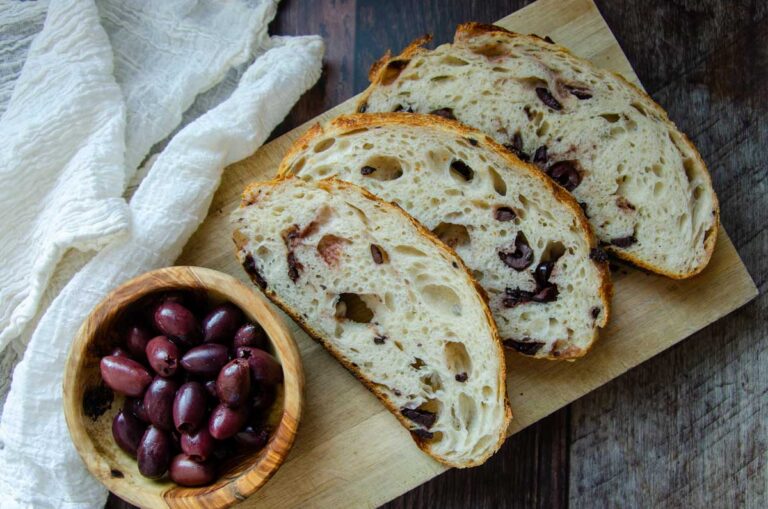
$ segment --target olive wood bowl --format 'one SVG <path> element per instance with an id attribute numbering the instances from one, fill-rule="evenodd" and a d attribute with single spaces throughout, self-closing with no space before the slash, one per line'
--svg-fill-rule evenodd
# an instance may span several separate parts
<path id="1" fill-rule="evenodd" d="M 206 268 L 177 266 L 149 272 L 124 283 L 97 305 L 82 325 L 71 347 L 66 364 L 63 384 L 65 417 L 74 445 L 90 472 L 112 492 L 121 498 L 138 506 L 152 508 L 224 508 L 242 500 L 260 488 L 282 464 L 294 441 L 301 414 L 304 380 L 300 356 L 295 343 L 283 321 L 263 297 L 233 277 Z M 228 300 L 241 308 L 248 318 L 261 325 L 269 337 L 274 354 L 282 364 L 284 381 L 272 414 L 275 423 L 268 444 L 262 449 L 231 458 L 224 463 L 216 481 L 207 486 L 191 488 L 177 485 L 165 477 L 158 481 L 145 478 L 139 472 L 136 460 L 120 449 L 112 437 L 111 426 L 114 416 L 122 407 L 124 398 L 104 385 L 100 376 L 99 359 L 122 341 L 116 327 L 133 303 L 148 295 L 171 290 L 204 290 L 212 300 Z"/>

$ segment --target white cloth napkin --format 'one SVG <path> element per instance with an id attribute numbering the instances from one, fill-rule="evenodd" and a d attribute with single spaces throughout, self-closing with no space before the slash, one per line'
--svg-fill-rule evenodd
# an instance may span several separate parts
<path id="1" fill-rule="evenodd" d="M 68 247 L 98 247 L 112 234 L 111 243 L 87 262 L 56 297 L 31 335 L 19 341 L 29 345 L 16 369 L 0 423 L 0 507 L 100 507 L 107 492 L 89 475 L 71 443 L 61 409 L 61 385 L 64 360 L 76 330 L 92 307 L 119 283 L 148 270 L 173 263 L 190 235 L 204 218 L 224 167 L 255 152 L 304 91 L 319 78 L 323 46 L 319 37 L 267 38 L 266 28 L 277 1 L 178 0 L 161 2 L 100 2 L 97 12 L 92 0 L 52 0 L 43 30 L 30 47 L 28 58 L 0 124 L 0 134 L 10 137 L 12 151 L 0 145 L 0 208 L 5 200 L 16 200 L 16 209 L 1 208 L 0 213 L 11 213 L 14 225 L 0 224 L 0 259 L 15 266 L 16 273 L 0 266 L 0 325 L 5 343 L 31 318 L 60 255 Z M 128 205 L 120 197 L 134 168 L 127 160 L 138 161 L 180 122 L 184 111 L 186 126 L 173 136 L 151 166 Z M 71 216 L 89 236 L 63 237 L 50 223 L 69 205 L 82 215 Z M 131 33 L 150 38 L 165 33 L 169 39 L 133 50 L 119 41 Z M 144 59 L 156 58 L 174 72 L 163 77 L 170 89 L 150 77 L 159 69 L 129 51 L 146 51 Z M 200 40 L 191 35 L 174 47 L 174 28 L 185 34 L 197 32 Z M 107 213 L 98 228 L 93 227 L 93 208 Z M 48 108 L 34 97 L 35 84 L 49 102 Z M 221 61 L 205 56 L 209 50 L 229 55 Z M 32 258 L 14 257 L 18 251 L 6 247 L 12 243 Z M 17 162 L 31 160 L 45 168 L 30 168 Z M 195 120 L 194 112 L 219 104 Z M 56 228 L 73 230 L 70 225 L 57 221 Z M 42 117 L 33 122 L 24 111 Z M 161 6 L 154 21 L 152 5 Z M 47 156 L 63 163 L 61 167 L 49 162 Z M 197 93 L 207 90 L 190 108 Z M 114 79 L 112 73 L 110 53 L 114 54 Z M 46 257 L 36 254 L 48 245 Z M 25 192 L 29 203 L 16 198 Z M 28 270 L 33 259 L 38 260 L 34 270 Z M 26 142 L 22 133 L 35 137 Z M 230 8 L 237 16 L 224 15 Z M 234 82 L 238 87 L 228 96 Z"/>
<path id="2" fill-rule="evenodd" d="M 99 0 L 95 7 L 93 0 L 56 0 L 51 3 L 43 32 L 34 40 L 0 125 L 0 218 L 15 218 L 0 223 L 0 315 L 0 353 L 34 316 L 53 271 L 67 248 L 97 249 L 129 226 L 122 196 L 125 186 L 152 146 L 173 132 L 196 97 L 221 81 L 232 68 L 243 65 L 268 44 L 267 25 L 276 12 L 277 0 L 224 1 L 208 0 Z M 31 2 L 14 2 L 0 17 L 17 26 L 13 37 L 0 43 L 0 54 L 19 55 L 25 38 L 40 9 Z M 25 16 L 18 6 L 30 5 Z M 3 83 L 0 78 L 0 102 Z"/>

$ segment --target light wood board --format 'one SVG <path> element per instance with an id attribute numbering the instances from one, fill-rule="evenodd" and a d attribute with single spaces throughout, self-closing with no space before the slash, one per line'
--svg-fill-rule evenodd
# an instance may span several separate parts
<path id="1" fill-rule="evenodd" d="M 285 464 L 265 487 L 244 502 L 243 507 L 375 507 L 442 473 L 445 468 L 421 453 L 391 414 L 321 348 L 290 322 L 304 361 L 306 381 L 305 410 L 296 443 Z M 615 295 L 612 320 L 587 358 L 571 363 L 536 361 L 512 354 L 507 355 L 509 393 L 514 415 L 510 433 L 517 432 L 662 351 L 752 299 L 758 292 L 725 231 L 721 229 L 712 261 L 702 274 L 687 281 L 674 281 L 627 268 L 614 272 Z M 353 99 L 266 145 L 250 158 L 228 168 L 213 202 L 209 216 L 190 241 L 177 263 L 204 266 L 230 273 L 244 281 L 248 279 L 234 258 L 227 217 L 239 200 L 239 194 L 249 181 L 272 178 L 286 148 L 312 124 L 352 109 Z M 591 0 L 540 0 L 496 23 L 514 31 L 551 36 L 554 40 L 571 48 L 573 52 L 639 83 L 624 54 Z"/>

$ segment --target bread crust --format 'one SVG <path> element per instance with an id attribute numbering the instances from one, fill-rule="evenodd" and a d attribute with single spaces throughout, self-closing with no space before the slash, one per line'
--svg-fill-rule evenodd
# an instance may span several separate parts
<path id="1" fill-rule="evenodd" d="M 715 248 L 720 221 L 719 203 L 706 164 L 698 151 L 687 135 L 681 132 L 669 118 L 667 112 L 642 89 L 629 81 L 619 73 L 608 71 L 637 95 L 638 99 L 655 112 L 667 127 L 681 134 L 684 142 L 696 159 L 696 167 L 708 183 L 712 198 L 714 219 L 711 228 L 705 233 L 704 246 L 704 255 L 699 263 L 688 272 L 680 273 L 668 271 L 661 267 L 640 259 L 631 253 L 609 245 L 604 247 L 606 251 L 636 266 L 673 279 L 687 279 L 699 273 L 708 265 Z M 597 68 L 592 62 L 576 55 L 567 48 L 544 39 L 534 34 L 528 35 L 516 33 L 499 26 L 472 22 L 459 24 L 455 32 L 454 43 L 476 36 L 492 34 L 511 39 L 523 39 L 548 50 L 563 53 L 591 68 Z M 426 43 L 423 37 L 413 41 L 401 54 L 394 56 L 389 52 L 377 62 L 376 68 L 369 73 L 370 86 L 359 97 L 356 112 L 363 105 L 367 105 L 368 98 L 381 83 L 385 66 L 392 60 L 409 59 L 419 53 L 429 51 L 422 46 Z"/>
<path id="2" fill-rule="evenodd" d="M 512 166 L 517 167 L 539 181 L 554 195 L 556 200 L 568 207 L 577 217 L 584 239 L 592 249 L 598 248 L 598 241 L 582 209 L 573 196 L 545 175 L 535 166 L 522 160 L 487 135 L 478 130 L 456 121 L 433 115 L 425 115 L 397 112 L 390 113 L 374 113 L 343 115 L 332 120 L 324 126 L 316 124 L 291 146 L 278 167 L 278 177 L 288 177 L 291 173 L 291 164 L 298 154 L 306 150 L 317 137 L 381 126 L 393 125 L 426 127 L 447 132 L 453 135 L 476 140 L 482 148 L 496 152 Z M 603 263 L 591 260 L 600 273 L 600 282 L 599 294 L 605 310 L 597 327 L 604 328 L 610 317 L 610 305 L 613 289 L 608 263 Z M 596 329 L 587 347 L 580 349 L 575 349 L 556 355 L 549 353 L 545 356 L 532 357 L 553 360 L 573 360 L 583 356 L 588 352 L 597 340 L 598 333 Z M 487 294 L 475 280 L 475 285 L 487 299 Z M 445 249 L 455 254 L 453 248 L 443 245 Z M 419 225 L 422 230 L 433 236 L 432 232 Z"/>
<path id="3" fill-rule="evenodd" d="M 476 460 L 463 463 L 453 463 L 432 453 L 428 442 L 411 433 L 411 437 L 420 449 L 437 461 L 450 467 L 465 468 L 481 465 L 500 448 L 507 436 L 507 430 L 512 417 L 506 386 L 506 364 L 503 346 L 499 337 L 496 325 L 488 305 L 487 297 L 464 264 L 460 257 L 399 206 L 382 200 L 362 187 L 334 178 L 328 178 L 314 183 L 320 188 L 330 190 L 334 188 L 359 192 L 365 197 L 380 204 L 383 208 L 405 217 L 427 240 L 431 242 L 450 259 L 455 262 L 478 294 L 483 305 L 485 317 L 490 327 L 500 364 L 498 379 L 500 390 L 503 391 L 504 421 L 496 446 L 482 457 Z M 300 312 L 287 305 L 267 285 L 266 289 L 259 287 L 266 296 L 294 320 L 311 337 L 322 346 L 373 394 L 378 398 L 381 402 L 409 432 L 411 424 L 376 385 L 362 375 L 357 367 L 347 359 L 329 342 L 324 339 L 322 334 L 303 319 Z M 278 175 L 270 181 L 250 183 L 244 190 L 240 207 L 247 206 L 248 198 L 256 187 L 275 186 L 295 178 Z M 236 256 L 239 260 L 238 254 L 245 249 L 246 240 L 236 229 L 233 235 Z"/>

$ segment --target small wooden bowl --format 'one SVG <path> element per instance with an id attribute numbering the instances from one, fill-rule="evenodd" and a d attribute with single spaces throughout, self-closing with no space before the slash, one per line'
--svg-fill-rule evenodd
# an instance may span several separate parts
<path id="1" fill-rule="evenodd" d="M 90 472 L 117 496 L 135 505 L 152 508 L 224 508 L 244 499 L 262 486 L 280 466 L 292 446 L 301 415 L 304 380 L 300 357 L 295 343 L 283 322 L 262 296 L 231 276 L 205 268 L 178 266 L 152 271 L 127 282 L 112 292 L 93 310 L 80 329 L 70 350 L 64 374 L 64 409 L 66 421 L 75 446 Z M 236 456 L 224 465 L 219 478 L 209 486 L 193 488 L 181 487 L 169 480 L 153 481 L 140 474 L 135 460 L 119 448 L 112 437 L 111 424 L 115 414 L 122 408 L 123 398 L 103 385 L 98 361 L 120 342 L 116 327 L 131 304 L 150 294 L 179 289 L 203 290 L 214 300 L 228 300 L 240 307 L 249 318 L 262 326 L 270 339 L 274 353 L 281 363 L 284 371 L 283 394 L 275 404 L 282 405 L 282 414 L 277 414 L 278 422 L 267 445 L 261 450 L 242 456 Z"/>

